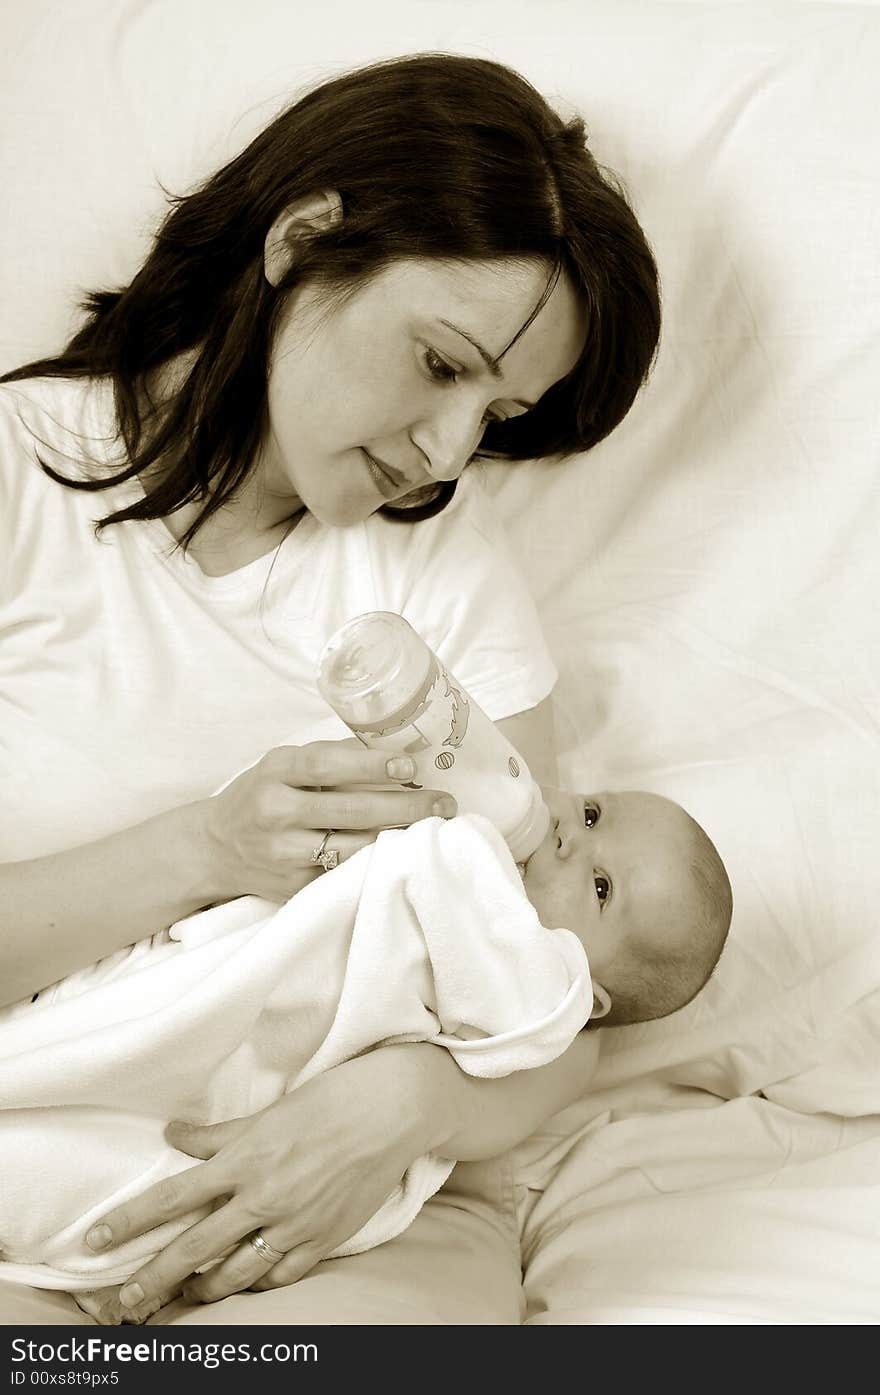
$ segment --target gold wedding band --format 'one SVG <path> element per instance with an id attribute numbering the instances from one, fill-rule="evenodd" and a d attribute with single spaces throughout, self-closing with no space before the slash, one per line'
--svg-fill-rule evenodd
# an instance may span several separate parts
<path id="1" fill-rule="evenodd" d="M 328 840 L 335 830 L 330 829 L 325 834 L 319 846 L 313 849 L 310 859 L 311 864 L 321 866 L 325 872 L 337 868 L 339 860 L 339 854 L 337 850 L 331 850 L 326 847 Z"/>
<path id="2" fill-rule="evenodd" d="M 266 1241 L 261 1232 L 257 1232 L 248 1238 L 248 1243 L 261 1259 L 269 1263 L 273 1266 L 286 1257 L 285 1252 L 278 1251 Z"/>

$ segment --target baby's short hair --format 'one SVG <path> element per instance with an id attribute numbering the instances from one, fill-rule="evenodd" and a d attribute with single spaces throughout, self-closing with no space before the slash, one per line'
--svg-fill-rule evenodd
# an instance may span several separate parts
<path id="1" fill-rule="evenodd" d="M 609 1014 L 596 1022 L 597 1027 L 620 1026 L 662 1018 L 687 1005 L 703 988 L 716 967 L 728 935 L 733 909 L 732 889 L 724 863 L 705 831 L 691 816 L 682 811 L 691 826 L 693 837 L 688 868 L 694 893 L 695 915 L 678 950 L 647 941 L 624 946 L 613 969 L 603 982 L 613 1002 Z"/>

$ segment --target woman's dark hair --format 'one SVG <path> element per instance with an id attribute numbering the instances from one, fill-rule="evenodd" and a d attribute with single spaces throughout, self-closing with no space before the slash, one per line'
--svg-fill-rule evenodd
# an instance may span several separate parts
<path id="1" fill-rule="evenodd" d="M 521 418 L 487 425 L 481 447 L 512 460 L 585 450 L 603 439 L 624 418 L 652 364 L 660 332 L 658 273 L 649 245 L 622 191 L 587 151 L 582 120 L 563 121 L 522 76 L 484 59 L 431 53 L 380 62 L 324 83 L 283 112 L 243 152 L 189 196 L 175 198 L 141 270 L 124 290 L 92 292 L 83 305 L 88 317 L 62 353 L 7 373 L 3 381 L 35 376 L 111 376 L 121 436 L 130 464 L 106 478 L 70 480 L 44 469 L 72 488 L 101 489 L 131 478 L 161 460 L 163 468 L 141 499 L 105 517 L 99 524 L 162 517 L 195 500 L 204 506 L 181 541 L 185 547 L 208 517 L 233 495 L 252 468 L 267 423 L 267 380 L 274 336 L 286 295 L 300 281 L 345 288 L 356 286 L 400 258 L 474 259 L 541 258 L 548 264 L 547 296 L 560 273 L 568 276 L 588 312 L 585 346 L 574 370 Z M 344 215 L 339 225 L 306 241 L 277 287 L 264 274 L 264 244 L 271 225 L 295 200 L 330 188 L 341 195 Z M 186 350 L 193 352 L 189 374 L 160 411 L 147 408 L 149 375 Z M 446 505 L 455 485 L 445 485 L 421 508 L 384 507 L 383 513 L 416 521 Z"/>

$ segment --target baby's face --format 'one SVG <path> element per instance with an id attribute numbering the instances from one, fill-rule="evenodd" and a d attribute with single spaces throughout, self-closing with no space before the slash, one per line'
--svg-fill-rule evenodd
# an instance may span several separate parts
<path id="1" fill-rule="evenodd" d="M 567 928 L 578 935 L 586 949 L 593 978 L 599 982 L 625 940 L 632 936 L 638 942 L 679 944 L 694 915 L 695 888 L 688 868 L 694 839 L 693 826 L 681 807 L 659 796 L 643 792 L 604 793 L 582 796 L 544 787 L 543 793 L 552 817 L 549 832 L 527 863 L 522 873 L 525 892 L 547 928 Z"/>

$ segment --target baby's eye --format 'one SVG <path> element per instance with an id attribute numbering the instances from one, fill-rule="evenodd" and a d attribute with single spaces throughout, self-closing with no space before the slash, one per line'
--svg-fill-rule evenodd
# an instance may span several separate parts
<path id="1" fill-rule="evenodd" d="M 598 900 L 600 904 L 600 909 L 603 909 L 610 899 L 612 892 L 612 887 L 610 879 L 603 873 L 599 871 L 594 871 L 594 884 Z"/>
<path id="2" fill-rule="evenodd" d="M 592 828 L 598 823 L 601 816 L 601 809 L 595 802 L 585 801 L 584 806 L 584 823 L 587 828 Z"/>

